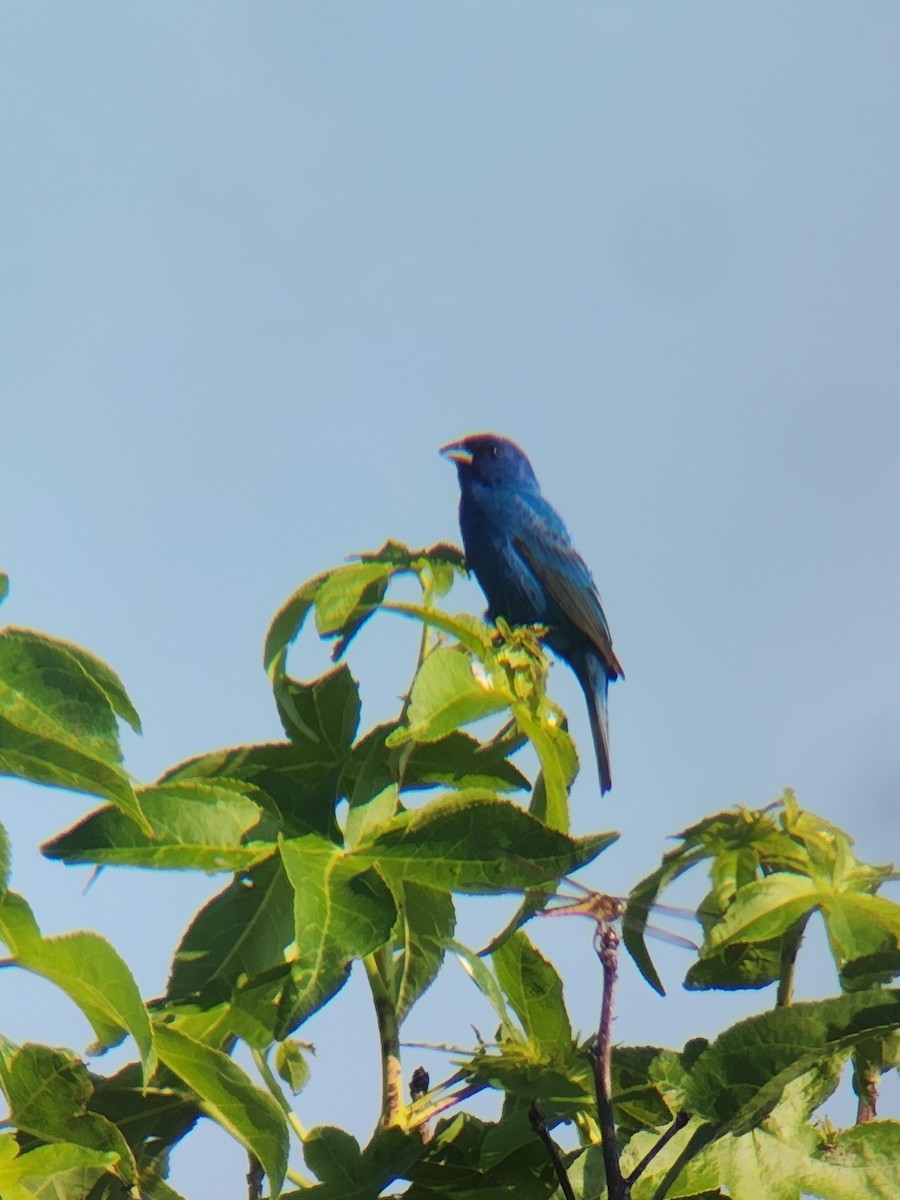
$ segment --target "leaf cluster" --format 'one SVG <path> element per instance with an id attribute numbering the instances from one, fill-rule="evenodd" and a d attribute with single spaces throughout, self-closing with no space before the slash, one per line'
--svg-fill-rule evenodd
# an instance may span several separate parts
<path id="1" fill-rule="evenodd" d="M 0 1083 L 9 1107 L 8 1131 L 0 1135 L 0 1196 L 178 1198 L 167 1181 L 170 1150 L 203 1118 L 213 1120 L 245 1146 L 270 1195 L 366 1200 L 403 1184 L 409 1197 L 557 1197 L 562 1183 L 532 1124 L 536 1101 L 549 1128 L 569 1122 L 579 1143 L 562 1157 L 575 1195 L 600 1196 L 606 1186 L 591 1051 L 572 1031 L 558 974 L 523 929 L 567 877 L 613 843 L 616 833 L 572 835 L 568 795 L 579 765 L 563 714 L 547 694 L 547 665 L 538 630 L 490 626 L 440 605 L 463 566 L 460 552 L 443 544 L 421 552 L 392 543 L 303 584 L 275 616 L 263 656 L 284 738 L 206 753 L 173 766 L 152 784 L 138 784 L 123 766 L 118 722 L 140 729 L 139 718 L 115 672 L 82 648 L 24 629 L 0 631 L 0 773 L 93 796 L 102 803 L 42 848 L 60 863 L 223 875 L 223 888 L 194 916 L 175 950 L 165 995 L 147 1003 L 118 951 L 92 931 L 45 936 L 25 899 L 9 890 L 9 846 L 0 831 L 0 935 L 12 965 L 46 978 L 79 1005 L 95 1032 L 92 1056 L 131 1037 L 137 1059 L 113 1075 L 96 1074 L 76 1053 L 46 1046 L 0 1042 Z M 665 886 L 692 866 L 707 865 L 711 886 L 699 909 L 705 942 L 687 977 L 688 988 L 779 986 L 775 1009 L 679 1051 L 657 1046 L 617 1047 L 611 1063 L 613 1102 L 622 1167 L 637 1167 L 634 1195 L 833 1196 L 900 1195 L 900 1141 L 894 1124 L 873 1119 L 843 1132 L 815 1126 L 811 1115 L 837 1085 L 843 1061 L 852 1054 L 860 1103 L 873 1118 L 881 1073 L 897 1065 L 900 998 L 885 986 L 900 969 L 898 906 L 877 894 L 890 872 L 858 861 L 847 835 L 799 808 L 789 793 L 773 809 L 722 813 L 691 828 L 627 901 L 624 942 L 653 986 L 662 988 L 644 940 L 647 917 Z M 343 988 L 356 962 L 368 979 L 382 1057 L 382 1117 L 368 1146 L 335 1127 L 303 1128 L 292 1104 L 311 1072 L 310 1048 L 294 1035 Z M 497 1015 L 496 1037 L 461 1054 L 452 1076 L 432 1087 L 420 1077 L 407 1098 L 400 1067 L 400 1025 L 437 977 L 448 953 L 460 960 Z M 412 682 L 393 721 L 361 730 L 361 691 L 344 657 L 358 634 L 376 613 L 414 621 L 421 632 Z M 825 920 L 842 994 L 828 1001 L 791 1005 L 791 982 L 805 924 L 817 912 Z M 456 895 L 519 894 L 518 914 L 481 954 L 456 940 Z M 291 674 L 292 648 L 307 622 L 332 646 L 334 666 L 310 681 Z M 487 1122 L 457 1109 L 484 1088 L 503 1094 L 501 1117 Z M 401 575 L 419 582 L 420 603 L 392 602 L 389 587 Z M 514 761 L 528 742 L 540 769 L 531 782 Z M 305 1173 L 289 1167 L 291 1137 L 302 1145 Z M 238 1046 L 249 1049 L 255 1075 L 234 1061 Z M 593 906 L 599 929 L 620 909 Z M 678 1135 L 659 1139 L 677 1117 Z"/>

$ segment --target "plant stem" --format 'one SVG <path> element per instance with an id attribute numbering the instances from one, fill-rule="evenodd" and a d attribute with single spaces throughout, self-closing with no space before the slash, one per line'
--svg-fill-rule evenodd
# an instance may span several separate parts
<path id="1" fill-rule="evenodd" d="M 626 1183 L 630 1186 L 634 1184 L 650 1163 L 675 1135 L 683 1129 L 690 1119 L 690 1114 L 683 1110 L 675 1118 L 667 1130 L 663 1133 L 655 1144 L 633 1170 L 627 1178 Z"/>
<path id="2" fill-rule="evenodd" d="M 784 936 L 781 953 L 781 960 L 776 1001 L 776 1007 L 787 1007 L 792 1003 L 796 961 L 810 913 L 798 920 Z"/>
<path id="3" fill-rule="evenodd" d="M 630 1200 L 630 1185 L 622 1176 L 612 1102 L 611 1060 L 613 1003 L 617 973 L 617 959 L 618 937 L 611 924 L 601 920 L 598 924 L 594 940 L 594 946 L 599 958 L 603 973 L 603 981 L 600 1022 L 597 1035 L 590 1054 L 594 1077 L 601 1142 L 609 1200 Z"/>
<path id="4" fill-rule="evenodd" d="M 270 1093 L 279 1105 L 301 1142 L 306 1139 L 306 1131 L 284 1094 L 272 1070 L 264 1053 L 257 1049 L 252 1049 L 251 1053 L 255 1064 Z M 311 1186 L 308 1182 L 304 1186 Z"/>
<path id="5" fill-rule="evenodd" d="M 363 960 L 364 966 L 372 994 L 379 1034 L 382 1072 L 382 1106 L 380 1123 L 383 1128 L 403 1124 L 402 1075 L 400 1051 L 399 1026 L 396 1009 L 389 986 L 392 970 L 389 946 L 383 946 Z"/>
<path id="6" fill-rule="evenodd" d="M 533 1129 L 543 1143 L 554 1169 L 565 1200 L 575 1200 L 575 1196 L 564 1164 L 558 1149 L 547 1128 L 543 1113 L 537 1102 L 533 1101 L 529 1109 L 529 1118 Z"/>

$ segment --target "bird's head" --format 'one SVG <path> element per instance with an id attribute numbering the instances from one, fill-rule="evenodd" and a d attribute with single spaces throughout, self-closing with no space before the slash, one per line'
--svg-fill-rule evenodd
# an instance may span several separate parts
<path id="1" fill-rule="evenodd" d="M 517 485 L 532 489 L 538 489 L 536 477 L 527 456 L 515 443 L 498 435 L 487 433 L 470 435 L 461 440 L 442 447 L 440 453 L 456 464 L 461 486 L 473 481 L 482 485 L 503 487 Z"/>

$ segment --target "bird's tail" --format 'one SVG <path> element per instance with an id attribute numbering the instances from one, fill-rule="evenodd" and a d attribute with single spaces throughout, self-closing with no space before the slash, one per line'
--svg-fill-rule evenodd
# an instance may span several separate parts
<path id="1" fill-rule="evenodd" d="M 602 795 L 612 788 L 610 762 L 607 700 L 609 679 L 603 662 L 596 654 L 588 653 L 576 668 L 576 674 L 584 692 L 587 704 L 597 763 L 601 791 Z"/>

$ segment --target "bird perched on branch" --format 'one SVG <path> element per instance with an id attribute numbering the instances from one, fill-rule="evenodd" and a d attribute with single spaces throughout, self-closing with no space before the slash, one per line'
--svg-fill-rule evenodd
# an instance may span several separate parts
<path id="1" fill-rule="evenodd" d="M 609 628 L 591 572 L 574 547 L 562 519 L 544 497 L 525 452 L 509 440 L 493 434 L 475 434 L 441 448 L 441 453 L 456 464 L 461 492 L 459 520 L 468 566 L 475 574 L 488 601 L 488 618 L 494 621 L 501 616 L 512 625 L 540 624 L 547 627 L 546 641 L 551 649 L 571 666 L 586 696 L 602 794 L 611 788 L 607 700 L 608 684 L 624 674 L 612 648 Z"/>

